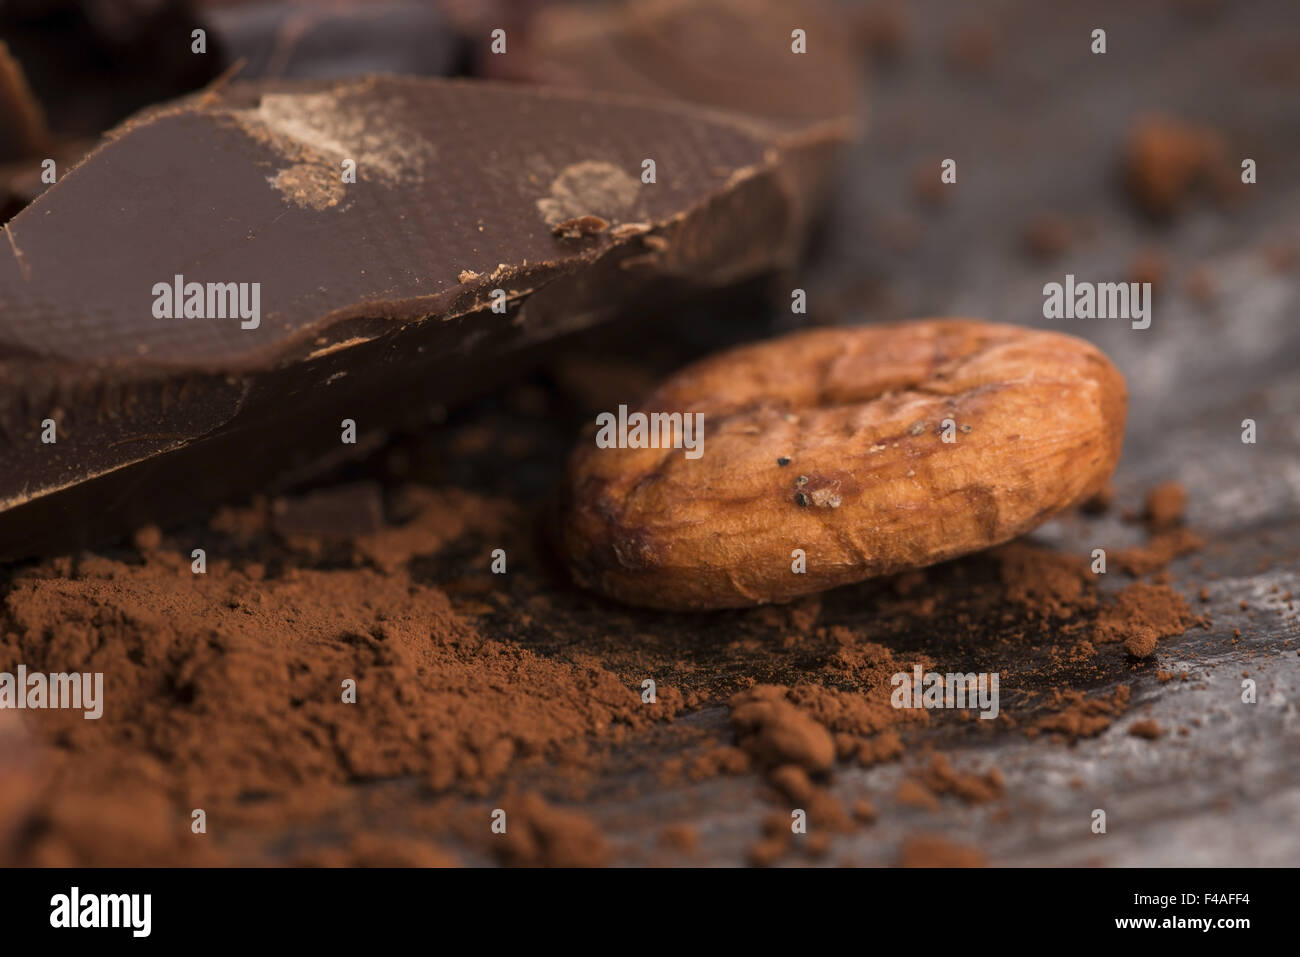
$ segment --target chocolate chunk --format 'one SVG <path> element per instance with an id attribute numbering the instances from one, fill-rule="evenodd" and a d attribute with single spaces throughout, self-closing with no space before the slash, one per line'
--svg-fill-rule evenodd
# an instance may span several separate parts
<path id="1" fill-rule="evenodd" d="M 75 529 L 91 534 L 167 520 L 172 508 L 226 496 L 381 441 L 387 429 L 420 420 L 429 405 L 481 388 L 526 346 L 606 319 L 789 267 L 800 238 L 781 155 L 751 124 L 680 105 L 423 78 L 370 78 L 230 86 L 132 119 L 9 224 L 0 253 L 0 555 L 43 550 L 45 533 Z M 557 224 L 590 215 L 612 226 L 575 243 L 552 234 Z M 357 445 L 345 444 L 344 419 L 355 420 Z M 654 160 L 655 182 L 641 181 L 646 160 Z"/>
<path id="2" fill-rule="evenodd" d="M 9 220 L 50 186 L 49 180 L 69 170 L 98 144 L 98 139 L 62 140 L 46 151 L 30 156 L 26 159 L 0 164 L 0 223 Z M 46 159 L 54 160 L 55 166 L 47 175 Z"/>
<path id="3" fill-rule="evenodd" d="M 485 75 L 496 73 L 553 86 L 676 99 L 747 115 L 779 128 L 796 132 L 821 122 L 857 121 L 862 110 L 859 61 L 841 18 L 826 4 L 812 0 L 626 0 L 614 4 L 566 3 L 540 5 L 528 24 L 518 53 L 482 54 L 481 63 Z M 795 52 L 795 30 L 803 30 L 804 52 Z"/>
<path id="4" fill-rule="evenodd" d="M 836 10 L 817 0 L 629 0 L 613 4 L 567 3 L 540 5 L 522 29 L 523 36 L 504 54 L 482 53 L 479 67 L 485 74 L 557 87 L 673 99 L 733 112 L 767 131 L 781 150 L 802 204 L 800 216 L 810 217 L 818 206 L 838 152 L 860 134 L 863 111 L 861 63 L 845 19 Z"/>
<path id="5" fill-rule="evenodd" d="M 586 215 L 565 220 L 555 225 L 552 230 L 554 235 L 572 239 L 596 235 L 609 228 L 609 222 L 598 216 Z"/>
<path id="6" fill-rule="evenodd" d="M 407 75 L 448 76 L 457 71 L 463 40 L 439 5 L 425 0 L 381 0 L 359 4 L 309 4 L 261 0 L 233 4 L 207 1 L 198 6 L 198 15 L 218 39 L 229 62 L 243 61 L 240 78 L 287 77 L 329 78 L 382 72 Z"/>

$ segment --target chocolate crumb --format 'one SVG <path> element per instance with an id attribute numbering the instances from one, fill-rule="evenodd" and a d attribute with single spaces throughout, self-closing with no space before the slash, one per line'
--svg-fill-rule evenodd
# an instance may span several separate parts
<path id="1" fill-rule="evenodd" d="M 1102 515 L 1108 512 L 1114 501 L 1114 488 L 1108 484 L 1082 503 L 1079 508 L 1087 515 Z"/>
<path id="2" fill-rule="evenodd" d="M 1151 531 L 1165 530 L 1182 523 L 1187 502 L 1187 494 L 1185 488 L 1178 482 L 1170 481 L 1161 483 L 1150 490 L 1146 498 L 1143 517 Z"/>
<path id="3" fill-rule="evenodd" d="M 1168 269 L 1166 257 L 1159 250 L 1153 249 L 1145 249 L 1136 254 L 1129 267 L 1129 281 L 1141 284 L 1150 283 L 1153 293 L 1158 292 L 1164 282 Z"/>
<path id="4" fill-rule="evenodd" d="M 1147 117 L 1135 123 L 1129 134 L 1123 161 L 1127 184 L 1132 199 L 1149 215 L 1160 218 L 1169 217 L 1179 209 L 1196 186 L 1209 180 L 1222 157 L 1223 145 L 1221 138 L 1211 130 L 1166 117 Z"/>
<path id="5" fill-rule="evenodd" d="M 1060 214 L 1044 214 L 1028 222 L 1024 229 L 1023 242 L 1026 252 L 1033 257 L 1045 261 L 1060 258 L 1075 242 L 1075 231 L 1070 221 Z"/>
<path id="6" fill-rule="evenodd" d="M 1124 650 L 1134 657 L 1145 658 L 1153 655 L 1158 640 L 1182 635 L 1191 624 L 1191 613 L 1184 598 L 1167 586 L 1136 583 L 1129 586 L 1117 595 L 1113 604 L 1104 609 L 1098 617 L 1093 633 L 1093 641 L 1099 644 L 1123 641 Z"/>
<path id="7" fill-rule="evenodd" d="M 940 835 L 911 835 L 905 839 L 900 852 L 899 866 L 911 868 L 971 868 L 984 867 L 986 863 L 983 853 L 976 848 L 956 843 Z"/>
<path id="8" fill-rule="evenodd" d="M 608 221 L 599 216 L 591 215 L 585 215 L 564 220 L 556 224 L 552 230 L 553 234 L 562 238 L 574 239 L 596 235 L 608 229 L 610 225 Z"/>
<path id="9" fill-rule="evenodd" d="M 1134 722 L 1128 729 L 1128 734 L 1135 737 L 1143 738 L 1149 740 L 1154 740 L 1158 738 L 1163 734 L 1163 730 L 1155 720 L 1149 719 L 1145 719 Z"/>

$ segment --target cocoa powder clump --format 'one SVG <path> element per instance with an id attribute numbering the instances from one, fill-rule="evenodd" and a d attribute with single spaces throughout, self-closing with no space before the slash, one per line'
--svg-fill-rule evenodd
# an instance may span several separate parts
<path id="1" fill-rule="evenodd" d="M 809 717 L 785 699 L 786 689 L 779 686 L 758 685 L 731 698 L 731 722 L 736 731 L 739 744 L 759 762 L 768 766 L 790 764 L 814 773 L 829 770 L 835 758 L 834 741 L 826 727 Z"/>
<path id="2" fill-rule="evenodd" d="M 1130 688 L 1126 685 L 1119 685 L 1111 695 L 1102 695 L 1089 698 L 1077 691 L 1053 691 L 1054 705 L 1058 710 L 1040 719 L 1028 731 L 1032 738 L 1041 733 L 1048 733 L 1070 744 L 1080 738 L 1096 736 L 1108 728 L 1114 719 L 1126 711 L 1130 700 Z"/>
<path id="3" fill-rule="evenodd" d="M 1142 738 L 1149 740 L 1154 740 L 1158 738 L 1163 734 L 1163 730 L 1157 721 L 1150 719 L 1143 719 L 1133 723 L 1128 729 L 1129 735 Z"/>
<path id="4" fill-rule="evenodd" d="M 1022 542 L 1015 542 L 995 550 L 994 554 L 999 564 L 1000 579 L 1006 598 L 1047 617 L 1064 617 L 1095 607 L 1097 603 L 1095 577 L 1090 574 L 1087 561 L 1080 557 L 1061 554 Z"/>
<path id="5" fill-rule="evenodd" d="M 1120 592 L 1113 604 L 1102 610 L 1093 631 L 1093 641 L 1098 644 L 1121 642 L 1128 653 L 1139 658 L 1150 657 L 1155 651 L 1158 640 L 1182 635 L 1193 622 L 1189 607 L 1183 597 L 1168 586 L 1143 583 L 1134 583 Z"/>
<path id="6" fill-rule="evenodd" d="M 1187 503 L 1187 494 L 1185 488 L 1179 483 L 1170 481 L 1159 484 L 1149 491 L 1146 498 L 1143 517 L 1153 531 L 1168 529 L 1182 522 Z"/>
<path id="7" fill-rule="evenodd" d="M 921 783 L 936 795 L 950 794 L 970 804 L 982 804 L 998 799 L 1003 793 L 1004 779 L 998 768 L 991 768 L 982 774 L 956 771 L 945 754 L 934 754 L 921 776 Z"/>
<path id="8" fill-rule="evenodd" d="M 899 866 L 914 868 L 974 868 L 986 866 L 985 856 L 979 849 L 954 842 L 940 835 L 918 834 L 906 838 L 900 851 Z"/>

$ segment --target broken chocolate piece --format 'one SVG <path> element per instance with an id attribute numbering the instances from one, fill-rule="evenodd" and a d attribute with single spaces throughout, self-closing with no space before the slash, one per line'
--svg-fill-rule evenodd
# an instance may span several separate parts
<path id="1" fill-rule="evenodd" d="M 420 420 L 429 404 L 472 392 L 521 348 L 655 302 L 671 301 L 790 266 L 800 239 L 780 154 L 750 124 L 680 105 L 457 81 L 371 78 L 231 86 L 135 117 L 8 224 L 0 256 L 0 555 L 41 551 L 48 531 L 81 529 L 89 535 L 168 519 L 171 508 L 222 498 L 381 440 L 389 428 Z M 557 224 L 587 214 L 637 231 L 606 230 L 575 244 L 552 235 Z M 357 445 L 341 443 L 344 418 L 354 421 Z M 645 159 L 656 161 L 657 182 L 640 179 Z"/>
<path id="2" fill-rule="evenodd" d="M 802 217 L 812 216 L 820 200 L 836 154 L 860 134 L 864 109 L 859 59 L 844 18 L 834 9 L 816 0 L 629 0 L 612 4 L 568 3 L 539 5 L 523 27 L 523 39 L 503 55 L 483 54 L 480 69 L 486 74 L 556 87 L 672 99 L 733 112 L 765 130 L 786 155 L 784 162 L 796 182 Z"/>
<path id="3" fill-rule="evenodd" d="M 514 53 L 483 55 L 482 71 L 509 70 L 534 82 L 553 86 L 624 93 L 679 100 L 747 115 L 788 130 L 799 130 L 823 121 L 858 120 L 862 110 L 859 61 L 840 17 L 824 3 L 805 0 L 627 0 L 614 4 L 566 3 L 538 5 L 518 52 L 524 66 L 513 65 Z M 802 31 L 804 52 L 796 52 L 795 31 Z"/>
<path id="4" fill-rule="evenodd" d="M 229 63 L 242 60 L 241 79 L 291 77 L 329 78 L 377 73 L 446 77 L 456 72 L 464 39 L 453 27 L 441 5 L 423 0 L 391 0 L 346 4 L 307 4 L 274 0 L 252 0 L 233 4 L 208 0 L 199 4 L 198 15 L 219 40 Z"/>
<path id="5" fill-rule="evenodd" d="M 610 225 L 608 221 L 599 216 L 585 215 L 564 220 L 553 227 L 553 234 L 559 236 L 572 239 L 596 235 L 608 229 Z"/>
<path id="6" fill-rule="evenodd" d="M 51 181 L 69 170 L 98 144 L 98 139 L 63 140 L 43 153 L 34 154 L 25 159 L 0 164 L 0 222 L 7 221 L 51 185 Z M 54 167 L 46 169 L 45 160 L 54 160 Z"/>

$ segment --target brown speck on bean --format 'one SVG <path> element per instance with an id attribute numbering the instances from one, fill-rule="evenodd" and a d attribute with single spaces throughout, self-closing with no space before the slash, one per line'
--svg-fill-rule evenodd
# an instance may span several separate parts
<path id="1" fill-rule="evenodd" d="M 806 475 L 801 475 L 797 477 L 795 482 L 796 486 L 802 486 L 807 484 L 809 480 Z"/>
<path id="2" fill-rule="evenodd" d="M 924 433 L 926 426 L 925 420 L 919 420 L 911 425 L 908 431 L 910 436 L 918 436 Z"/>
<path id="3" fill-rule="evenodd" d="M 788 457 L 782 456 L 777 459 L 777 464 L 782 467 L 788 466 L 792 460 Z"/>
<path id="4" fill-rule="evenodd" d="M 808 496 L 801 492 L 796 492 L 795 499 L 796 503 L 801 507 L 808 507 L 810 503 Z"/>
<path id="5" fill-rule="evenodd" d="M 963 424 L 959 427 L 962 434 L 968 434 L 973 431 L 973 427 L 968 424 Z"/>

